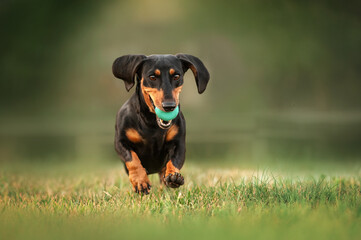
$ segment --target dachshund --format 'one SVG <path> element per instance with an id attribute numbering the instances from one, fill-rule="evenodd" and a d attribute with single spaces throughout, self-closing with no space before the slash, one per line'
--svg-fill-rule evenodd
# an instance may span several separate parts
<path id="1" fill-rule="evenodd" d="M 185 161 L 185 145 L 186 125 L 184 116 L 180 110 L 177 116 L 173 120 L 166 121 L 159 118 L 155 112 L 156 107 L 166 113 L 173 111 L 178 107 L 180 109 L 179 96 L 182 89 L 184 75 L 188 69 L 192 70 L 199 94 L 204 92 L 210 79 L 210 75 L 207 69 L 199 58 L 186 54 L 178 54 L 174 55 L 125 55 L 118 58 L 114 61 L 112 68 L 114 76 L 124 81 L 127 92 L 136 84 L 136 91 L 124 104 L 117 113 L 115 129 L 115 149 L 124 164 L 134 191 L 140 194 L 149 194 L 151 184 L 148 178 L 148 174 L 159 173 L 160 181 L 168 187 L 177 188 L 184 184 L 184 177 L 179 173 Z"/>

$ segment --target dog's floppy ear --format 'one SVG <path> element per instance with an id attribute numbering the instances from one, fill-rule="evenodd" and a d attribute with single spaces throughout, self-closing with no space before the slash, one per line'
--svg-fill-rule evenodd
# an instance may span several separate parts
<path id="1" fill-rule="evenodd" d="M 185 72 L 190 68 L 192 71 L 194 75 L 197 86 L 198 91 L 200 94 L 204 92 L 210 78 L 210 75 L 207 69 L 204 65 L 200 59 L 194 56 L 186 54 L 176 54 L 175 56 L 181 60 L 182 62 L 184 72 Z"/>
<path id="2" fill-rule="evenodd" d="M 116 59 L 113 64 L 112 69 L 114 76 L 120 79 L 124 80 L 125 86 L 127 91 L 128 91 L 134 86 L 135 82 L 134 80 L 136 72 L 138 68 L 142 62 L 146 57 L 145 55 L 125 55 Z"/>

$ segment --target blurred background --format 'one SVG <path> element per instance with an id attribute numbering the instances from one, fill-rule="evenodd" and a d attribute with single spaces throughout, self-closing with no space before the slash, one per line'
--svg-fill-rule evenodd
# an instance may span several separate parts
<path id="1" fill-rule="evenodd" d="M 60 162 L 120 162 L 113 148 L 115 113 L 134 91 L 126 92 L 123 82 L 112 75 L 111 67 L 114 60 L 123 54 L 163 54 L 189 53 L 203 60 L 211 74 L 211 80 L 204 94 L 198 95 L 192 72 L 187 73 L 181 97 L 182 110 L 187 120 L 187 161 L 208 164 L 216 164 L 227 160 L 231 163 L 256 166 L 263 163 L 298 164 L 304 162 L 327 164 L 335 162 L 346 163 L 361 162 L 361 1 L 276 1 L 156 0 L 61 0 L 2 0 L 0 6 L 0 160 L 5 163 Z"/>

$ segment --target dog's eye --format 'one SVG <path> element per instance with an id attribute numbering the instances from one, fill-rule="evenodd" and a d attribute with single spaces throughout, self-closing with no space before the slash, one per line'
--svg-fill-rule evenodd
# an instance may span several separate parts
<path id="1" fill-rule="evenodd" d="M 177 74 L 173 76 L 174 81 L 175 80 L 179 80 L 180 76 L 180 75 Z"/>
<path id="2" fill-rule="evenodd" d="M 155 79 L 157 78 L 153 75 L 149 76 L 149 79 L 153 81 L 157 80 Z"/>

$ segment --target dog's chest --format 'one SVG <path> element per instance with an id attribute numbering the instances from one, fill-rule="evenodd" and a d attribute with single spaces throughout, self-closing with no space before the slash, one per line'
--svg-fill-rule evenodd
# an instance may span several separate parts
<path id="1" fill-rule="evenodd" d="M 163 131 L 146 131 L 142 130 L 144 131 L 139 131 L 140 136 L 142 137 L 143 141 L 135 145 L 134 149 L 142 163 L 143 167 L 145 167 L 149 173 L 159 171 L 163 166 L 167 159 L 169 152 L 169 147 L 165 139 L 167 134 Z"/>
<path id="2" fill-rule="evenodd" d="M 140 144 L 139 148 L 144 149 L 142 150 L 150 155 L 155 156 L 156 156 L 161 153 L 164 149 L 166 144 L 165 137 L 166 139 L 166 133 L 163 131 L 145 130 L 147 131 L 140 131 L 140 133 L 143 139 L 144 140 L 142 144 Z"/>

